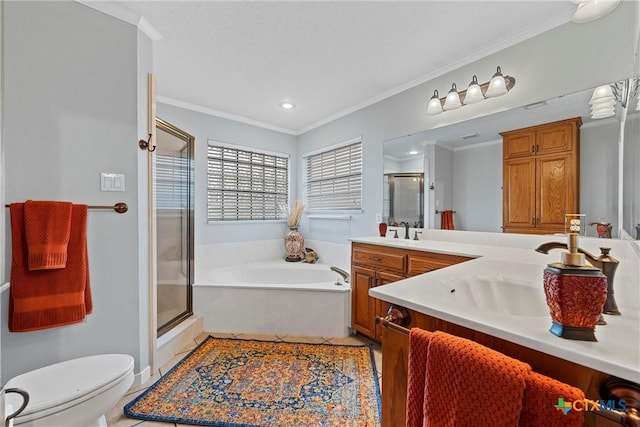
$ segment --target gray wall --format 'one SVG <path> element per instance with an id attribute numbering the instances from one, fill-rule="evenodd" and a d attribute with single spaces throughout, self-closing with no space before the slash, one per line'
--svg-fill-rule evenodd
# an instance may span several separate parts
<path id="1" fill-rule="evenodd" d="M 453 207 L 457 213 L 453 216 L 456 229 L 477 231 L 502 232 L 502 144 L 500 140 L 494 143 L 480 144 L 466 149 L 454 151 L 453 160 Z"/>
<path id="2" fill-rule="evenodd" d="M 208 140 L 212 140 L 254 148 L 290 154 L 290 190 L 292 201 L 298 190 L 296 180 L 298 165 L 295 136 L 290 135 L 245 124 L 166 104 L 157 103 L 157 116 L 171 123 L 195 137 L 195 205 L 196 253 L 199 245 L 244 241 L 281 239 L 286 231 L 286 225 L 282 222 L 221 222 L 208 224 L 206 216 L 207 208 L 207 148 Z"/>
<path id="3" fill-rule="evenodd" d="M 622 2 L 616 10 L 599 20 L 585 24 L 568 23 L 528 40 L 496 53 L 411 89 L 298 136 L 299 153 L 308 152 L 361 134 L 363 138 L 363 213 L 353 216 L 346 234 L 336 234 L 329 237 L 312 229 L 302 230 L 306 237 L 320 240 L 343 241 L 352 236 L 373 235 L 376 229 L 375 214 L 382 211 L 382 176 L 383 166 L 382 149 L 383 141 L 505 110 L 561 95 L 575 92 L 631 76 L 634 70 L 634 48 L 638 2 Z M 436 88 L 442 91 L 454 82 L 466 82 L 474 74 L 490 76 L 498 64 L 502 67 L 503 72 L 516 77 L 518 83 L 508 95 L 435 116 L 426 116 L 425 111 L 426 103 Z M 620 37 L 627 33 L 631 37 Z"/>
<path id="4" fill-rule="evenodd" d="M 139 224 L 140 193 L 146 198 L 146 180 L 139 177 L 142 154 L 137 146 L 139 137 L 138 116 L 143 114 L 139 95 L 147 90 L 138 86 L 151 69 L 151 59 L 149 43 L 140 39 L 137 28 L 75 2 L 4 2 L 3 39 L 3 86 L 4 127 L 3 131 L 5 202 L 22 201 L 26 199 L 65 200 L 96 205 L 110 205 L 120 200 L 129 204 L 129 213 L 119 215 L 111 211 L 90 211 L 88 221 L 88 243 L 93 311 L 82 324 L 26 333 L 8 333 L 6 317 L 2 318 L 2 382 L 21 372 L 70 358 L 108 352 L 130 353 L 136 360 L 136 372 L 148 365 L 148 303 L 143 296 L 147 291 L 145 264 L 147 247 L 144 240 L 146 224 Z M 126 178 L 126 191 L 122 193 L 103 193 L 99 191 L 99 172 L 124 173 Z M 7 218 L 4 233 L 6 249 L 10 253 L 10 233 Z M 8 291 L 2 294 L 2 312 L 7 313 Z M 6 267 L 2 278 L 7 282 L 9 273 Z"/>

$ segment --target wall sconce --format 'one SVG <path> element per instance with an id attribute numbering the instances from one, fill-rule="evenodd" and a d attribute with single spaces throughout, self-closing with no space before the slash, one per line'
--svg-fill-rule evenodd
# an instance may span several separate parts
<path id="1" fill-rule="evenodd" d="M 591 119 L 600 119 L 610 117 L 615 115 L 615 107 L 619 102 L 623 110 L 627 108 L 632 98 L 638 95 L 640 84 L 640 75 L 630 79 L 619 81 L 609 85 L 604 85 L 600 86 L 595 89 L 589 102 L 591 106 Z M 638 96 L 637 103 L 635 110 L 640 112 L 640 96 Z"/>
<path id="2" fill-rule="evenodd" d="M 508 76 L 502 76 L 501 69 L 498 65 L 496 72 L 491 80 L 480 85 L 475 74 L 471 82 L 466 90 L 458 92 L 455 82 L 446 97 L 440 98 L 437 90 L 434 90 L 434 94 L 430 99 L 427 105 L 427 114 L 432 115 L 438 114 L 442 112 L 456 109 L 462 106 L 476 103 L 488 98 L 501 96 L 505 94 L 515 86 L 515 78 Z"/>

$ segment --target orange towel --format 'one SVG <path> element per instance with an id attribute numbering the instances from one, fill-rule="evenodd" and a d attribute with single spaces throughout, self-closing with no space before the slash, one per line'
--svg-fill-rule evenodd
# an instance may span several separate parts
<path id="1" fill-rule="evenodd" d="M 9 304 L 9 331 L 14 332 L 24 332 L 81 322 L 93 310 L 90 289 L 86 237 L 87 205 L 72 205 L 72 219 L 66 267 L 62 269 L 30 271 L 28 267 L 28 255 L 24 219 L 24 203 L 12 203 L 10 207 L 12 238 L 12 257 Z"/>
<path id="2" fill-rule="evenodd" d="M 453 212 L 452 210 L 446 210 L 441 212 L 441 229 L 452 230 L 454 229 Z"/>
<path id="3" fill-rule="evenodd" d="M 518 426 L 527 375 L 531 370 L 530 366 L 472 341 L 441 332 L 434 332 L 429 341 L 427 357 L 424 414 L 424 426 L 434 427 L 501 426 Z"/>
<path id="4" fill-rule="evenodd" d="M 409 346 L 407 384 L 406 415 L 406 427 L 423 427 L 424 414 L 423 410 L 424 404 L 425 380 L 427 357 L 427 350 L 430 338 L 433 333 L 417 328 L 412 328 L 409 337 Z"/>
<path id="5" fill-rule="evenodd" d="M 27 200 L 24 205 L 24 225 L 28 250 L 28 262 L 29 270 L 39 270 L 65 268 L 67 259 L 67 249 L 70 236 L 72 206 L 71 202 L 41 201 L 35 201 Z"/>
<path id="6" fill-rule="evenodd" d="M 539 426 L 552 427 L 578 427 L 583 425 L 584 421 L 584 412 L 580 411 L 570 410 L 565 413 L 561 408 L 556 408 L 561 405 L 559 399 L 563 402 L 571 402 L 585 399 L 584 393 L 579 389 L 535 372 L 531 372 L 527 378 L 522 410 L 519 425 L 521 427 Z"/>

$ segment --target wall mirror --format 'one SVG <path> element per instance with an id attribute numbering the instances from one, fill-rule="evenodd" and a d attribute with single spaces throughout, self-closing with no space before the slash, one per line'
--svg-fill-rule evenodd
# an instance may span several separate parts
<path id="1" fill-rule="evenodd" d="M 632 98 L 624 126 L 624 153 L 619 157 L 619 139 L 622 118 L 620 104 L 616 105 L 616 115 L 605 119 L 591 120 L 589 101 L 594 88 L 560 96 L 499 113 L 384 141 L 384 181 L 389 172 L 403 172 L 424 173 L 424 225 L 429 228 L 440 228 L 440 219 L 436 211 L 455 210 L 454 223 L 456 230 L 502 232 L 502 132 L 581 116 L 583 123 L 580 129 L 580 213 L 585 213 L 587 223 L 603 221 L 612 224 L 613 230 L 619 230 L 618 218 L 622 217 L 622 236 L 636 238 L 636 227 L 640 221 L 640 112 L 636 111 L 637 97 Z M 587 236 L 596 236 L 596 226 L 587 227 Z M 623 189 L 618 190 L 619 170 L 623 177 Z M 619 200 L 622 200 L 622 215 L 619 216 Z M 615 231 L 614 237 L 621 235 Z"/>

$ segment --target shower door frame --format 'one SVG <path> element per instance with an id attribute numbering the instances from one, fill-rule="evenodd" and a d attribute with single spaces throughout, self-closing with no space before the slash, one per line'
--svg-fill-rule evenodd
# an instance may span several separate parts
<path id="1" fill-rule="evenodd" d="M 193 294 L 192 290 L 194 279 L 194 163 L 195 137 L 180 129 L 168 122 L 160 118 L 156 118 L 156 128 L 172 135 L 182 140 L 186 143 L 188 153 L 187 154 L 189 171 L 188 173 L 189 179 L 188 190 L 186 196 L 186 202 L 188 207 L 187 224 L 187 250 L 186 261 L 188 265 L 186 271 L 186 278 L 187 306 L 186 310 L 161 325 L 157 325 L 156 336 L 158 338 L 172 329 L 193 314 Z M 157 269 L 157 258 L 155 262 Z M 155 189 L 155 179 L 154 181 L 154 191 Z M 157 302 L 155 309 L 157 312 Z M 156 279 L 156 287 L 158 286 Z"/>

